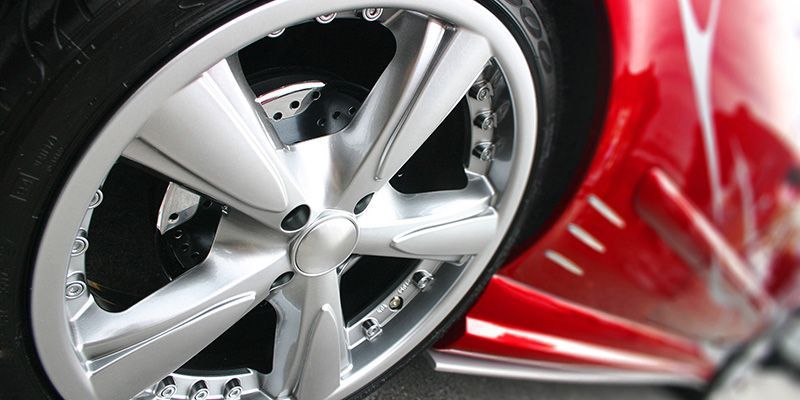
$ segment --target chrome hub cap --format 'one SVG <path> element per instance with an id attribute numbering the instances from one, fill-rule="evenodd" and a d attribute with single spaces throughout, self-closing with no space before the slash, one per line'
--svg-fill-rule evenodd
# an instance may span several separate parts
<path id="1" fill-rule="evenodd" d="M 282 0 L 251 9 L 197 41 L 155 73 L 117 110 L 78 162 L 54 206 L 44 230 L 32 277 L 31 307 L 34 341 L 44 369 L 59 394 L 68 399 L 242 398 L 247 399 L 338 399 L 352 394 L 380 376 L 422 343 L 465 297 L 491 261 L 515 215 L 530 174 L 536 137 L 536 94 L 525 56 L 504 24 L 474 0 L 323 1 Z M 106 214 L 137 192 L 124 184 L 115 190 L 115 172 L 124 166 L 160 183 L 160 208 L 144 236 L 157 236 L 158 253 L 152 259 L 166 278 L 158 286 L 116 308 L 102 290 L 100 271 L 106 271 L 109 283 L 141 278 L 143 268 L 119 268 L 119 261 L 96 258 L 111 235 L 100 229 Z M 364 65 L 375 64 L 374 79 L 345 81 L 346 71 L 316 75 L 305 70 L 262 78 L 247 55 L 276 54 L 274 47 L 316 34 L 318 39 L 350 28 L 355 21 L 370 34 L 353 37 L 364 47 L 372 35 L 390 38 L 390 44 L 359 52 Z M 226 365 L 215 349 L 221 342 L 247 356 L 268 349 L 264 363 Z M 382 64 L 371 59 L 385 49 L 395 49 Z M 140 221 L 130 219 L 117 224 L 121 232 Z M 137 252 L 147 246 L 130 244 Z M 143 264 L 147 257 L 130 257 Z"/>
<path id="2" fill-rule="evenodd" d="M 293 255 L 294 263 L 300 273 L 311 276 L 317 276 L 327 273 L 347 260 L 351 255 L 356 246 L 358 237 L 358 227 L 354 219 L 340 213 L 333 212 L 319 218 L 312 224 L 310 228 L 299 235 L 294 246 Z"/>

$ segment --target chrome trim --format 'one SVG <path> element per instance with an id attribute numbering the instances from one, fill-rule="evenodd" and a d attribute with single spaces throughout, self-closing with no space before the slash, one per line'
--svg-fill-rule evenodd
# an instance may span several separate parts
<path id="1" fill-rule="evenodd" d="M 598 367 L 516 359 L 505 357 L 487 355 L 455 350 L 429 350 L 426 354 L 434 370 L 439 372 L 454 373 L 498 378 L 558 382 L 584 383 L 623 384 L 660 384 L 699 388 L 708 383 L 701 378 L 695 376 L 664 372 L 646 372 L 606 367 Z"/>
<path id="2" fill-rule="evenodd" d="M 603 243 L 580 226 L 576 224 L 570 223 L 567 228 L 568 232 L 574 237 L 580 241 L 587 246 L 600 253 L 605 253 L 606 248 Z"/>
<path id="3" fill-rule="evenodd" d="M 573 261 L 568 258 L 560 253 L 556 251 L 552 250 L 546 250 L 544 254 L 545 257 L 554 263 L 568 271 L 581 277 L 584 273 L 583 269 Z"/>
<path id="4" fill-rule="evenodd" d="M 621 229 L 625 228 L 626 224 L 624 220 L 617 212 L 598 197 L 592 194 L 588 198 L 588 202 L 592 207 L 606 219 L 610 222 L 617 227 Z"/>

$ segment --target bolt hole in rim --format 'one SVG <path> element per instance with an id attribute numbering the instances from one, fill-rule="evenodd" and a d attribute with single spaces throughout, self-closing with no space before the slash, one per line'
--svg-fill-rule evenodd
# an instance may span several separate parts
<path id="1" fill-rule="evenodd" d="M 87 210 L 109 170 L 138 135 L 149 118 L 172 96 L 222 60 L 255 41 L 304 21 L 332 22 L 329 3 L 312 0 L 279 0 L 260 6 L 234 19 L 197 41 L 161 68 L 135 92 L 111 118 L 77 164 L 55 204 L 44 230 L 33 271 L 31 305 L 34 342 L 43 367 L 54 386 L 64 398 L 99 398 L 110 389 L 98 378 L 104 370 L 97 367 L 104 359 L 89 359 L 75 334 L 73 316 L 93 302 L 86 289 L 75 299 L 65 300 L 65 281 L 77 272 L 72 263 L 77 257 L 71 253 L 79 230 L 87 226 L 92 212 L 80 213 L 74 210 Z M 379 376 L 422 342 L 450 313 L 474 284 L 492 258 L 514 216 L 524 190 L 533 160 L 536 126 L 536 97 L 531 73 L 521 49 L 503 23 L 478 3 L 468 0 L 439 1 L 411 0 L 377 1 L 343 0 L 337 3 L 337 16 L 368 8 L 411 10 L 446 22 L 451 30 L 476 33 L 485 41 L 509 91 L 511 133 L 502 146 L 498 145 L 496 158 L 482 179 L 476 172 L 471 176 L 476 180 L 493 183 L 491 205 L 496 212 L 496 231 L 492 237 L 487 237 L 480 253 L 443 263 L 423 261 L 420 265 L 435 265 L 436 283 L 426 288 L 426 294 L 411 301 L 406 299 L 380 337 L 366 346 L 351 343 L 350 366 L 340 374 L 336 389 L 322 397 L 341 398 L 351 394 Z M 167 372 L 161 379 L 175 380 L 176 390 L 183 398 L 204 389 L 194 386 L 203 379 L 195 376 Z M 234 378 L 241 380 L 243 394 L 255 396 L 260 387 L 247 387 L 246 382 L 262 382 L 255 371 L 249 371 L 235 376 L 226 376 L 220 385 Z M 145 386 L 140 394 L 144 398 L 154 398 L 161 381 L 154 379 L 150 388 Z M 311 207 L 308 218 L 298 229 L 317 218 L 320 211 Z M 368 211 L 379 201 L 381 192 L 376 192 Z M 224 388 L 220 387 L 210 387 L 217 394 Z M 290 393 L 281 392 L 270 395 L 281 397 Z M 210 377 L 203 385 L 213 384 Z M 321 97 L 318 91 L 311 96 Z"/>
<path id="2" fill-rule="evenodd" d="M 281 228 L 287 231 L 295 231 L 301 229 L 308 222 L 311 210 L 307 205 L 300 205 L 288 213 L 281 223 Z"/>

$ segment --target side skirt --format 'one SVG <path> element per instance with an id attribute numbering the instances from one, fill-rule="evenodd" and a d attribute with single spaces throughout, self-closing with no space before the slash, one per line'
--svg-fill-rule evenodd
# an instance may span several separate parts
<path id="1" fill-rule="evenodd" d="M 673 373 L 637 371 L 605 367 L 584 366 L 558 363 L 523 360 L 505 357 L 491 356 L 456 350 L 428 350 L 427 356 L 435 371 L 453 373 L 510 379 L 547 381 L 554 382 L 620 384 L 665 385 L 698 388 L 703 387 L 708 383 L 696 376 Z"/>

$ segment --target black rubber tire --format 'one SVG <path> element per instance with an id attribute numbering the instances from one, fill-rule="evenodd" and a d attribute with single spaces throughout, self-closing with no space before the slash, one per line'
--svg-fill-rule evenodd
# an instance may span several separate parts
<path id="1" fill-rule="evenodd" d="M 108 119 L 134 89 L 164 63 L 203 34 L 264 1 L 242 0 L 130 0 L 26 0 L 0 2 L 0 369 L 1 399 L 42 399 L 58 397 L 39 364 L 32 340 L 28 303 L 31 269 L 41 233 L 50 209 L 70 171 L 102 124 Z M 504 0 L 478 0 L 507 23 L 525 49 L 538 86 L 540 123 L 537 160 L 526 198 L 506 241 L 486 273 L 470 294 L 432 336 L 394 368 L 356 394 L 357 398 L 371 392 L 416 354 L 431 345 L 472 303 L 517 242 L 524 242 L 545 225 L 579 178 L 582 162 L 592 147 L 595 116 L 602 112 L 606 66 L 604 14 L 599 2 L 580 0 Z M 563 47 L 563 43 L 573 43 L 574 48 Z M 562 111 L 569 104 L 569 117 Z"/>

